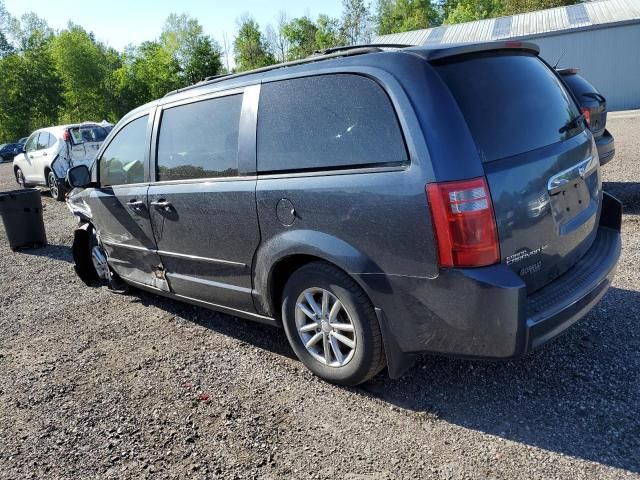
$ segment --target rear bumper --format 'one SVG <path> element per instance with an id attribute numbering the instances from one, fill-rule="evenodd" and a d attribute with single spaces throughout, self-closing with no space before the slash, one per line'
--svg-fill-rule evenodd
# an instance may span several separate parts
<path id="1" fill-rule="evenodd" d="M 546 287 L 530 295 L 520 277 L 504 264 L 474 269 L 443 269 L 437 278 L 396 277 L 387 275 L 361 275 L 360 277 L 376 308 L 384 337 L 390 376 L 397 377 L 411 364 L 410 357 L 418 353 L 433 353 L 460 357 L 506 359 L 520 356 L 558 335 L 583 317 L 603 296 L 611 284 L 621 251 L 620 226 L 621 209 L 619 202 L 607 195 L 603 207 L 598 233 L 592 247 L 575 266 Z"/>
<path id="2" fill-rule="evenodd" d="M 614 138 L 609 131 L 605 129 L 603 135 L 596 140 L 596 144 L 598 152 L 600 163 L 602 165 L 606 164 L 614 158 L 615 152 L 615 143 Z"/>
<path id="3" fill-rule="evenodd" d="M 525 330 L 525 342 L 518 353 L 524 353 L 557 336 L 587 314 L 606 292 L 611 285 L 621 250 L 620 232 L 602 226 L 594 243 L 583 259 L 568 272 L 527 299 L 527 310 Z"/>

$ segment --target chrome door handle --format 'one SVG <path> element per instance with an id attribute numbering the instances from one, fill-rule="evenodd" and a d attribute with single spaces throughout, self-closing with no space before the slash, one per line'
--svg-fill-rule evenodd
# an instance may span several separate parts
<path id="1" fill-rule="evenodd" d="M 47 156 L 48 155 L 47 152 L 43 152 L 42 154 L 43 156 Z"/>
<path id="2" fill-rule="evenodd" d="M 126 205 L 136 211 L 141 211 L 144 207 L 144 202 L 136 200 L 130 200 Z"/>
<path id="3" fill-rule="evenodd" d="M 164 200 L 157 200 L 159 201 L 154 201 L 150 202 L 150 205 L 155 207 L 161 210 L 167 211 L 167 212 L 171 210 L 172 206 L 171 202 Z"/>

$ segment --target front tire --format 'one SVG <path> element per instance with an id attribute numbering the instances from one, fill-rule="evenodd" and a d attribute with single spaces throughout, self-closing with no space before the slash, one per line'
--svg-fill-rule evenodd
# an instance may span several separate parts
<path id="1" fill-rule="evenodd" d="M 49 171 L 47 177 L 47 184 L 51 194 L 52 198 L 58 201 L 63 201 L 65 197 L 65 191 L 63 186 L 58 180 L 53 172 L 54 171 Z"/>
<path id="2" fill-rule="evenodd" d="M 15 171 L 15 175 L 16 181 L 20 187 L 21 188 L 27 188 L 26 181 L 23 173 L 21 169 L 18 167 Z"/>
<path id="3" fill-rule="evenodd" d="M 377 374 L 385 365 L 382 337 L 373 306 L 364 292 L 350 276 L 333 266 L 322 262 L 313 262 L 302 267 L 291 275 L 284 289 L 282 306 L 283 324 L 288 339 L 295 353 L 305 366 L 316 375 L 332 383 L 352 386 L 365 382 Z"/>

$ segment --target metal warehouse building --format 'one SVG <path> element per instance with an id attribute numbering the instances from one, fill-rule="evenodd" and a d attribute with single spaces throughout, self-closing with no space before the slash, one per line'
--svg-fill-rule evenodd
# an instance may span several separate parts
<path id="1" fill-rule="evenodd" d="M 491 41 L 506 39 L 529 40 L 539 45 L 542 57 L 553 66 L 559 60 L 559 67 L 578 67 L 580 71 L 607 99 L 610 110 L 640 109 L 640 0 L 603 0 L 533 12 L 512 16 L 470 22 L 454 25 L 381 36 L 375 38 L 374 43 L 390 43 L 422 45 Z"/>

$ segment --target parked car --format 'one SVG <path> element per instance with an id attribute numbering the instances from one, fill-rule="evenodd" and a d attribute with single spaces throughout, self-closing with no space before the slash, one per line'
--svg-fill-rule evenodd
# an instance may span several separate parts
<path id="1" fill-rule="evenodd" d="M 16 182 L 21 185 L 27 187 L 39 185 L 48 187 L 53 197 L 59 200 L 64 200 L 65 190 L 62 180 L 51 167 L 53 160 L 59 157 L 64 159 L 67 167 L 83 164 L 90 166 L 100 146 L 108 134 L 106 130 L 98 124 L 90 122 L 86 122 L 81 124 L 65 125 L 40 129 L 30 135 L 23 149 L 13 160 L 13 165 Z"/>
<path id="2" fill-rule="evenodd" d="M 11 143 L 5 144 L 0 145 L 0 163 L 8 160 L 12 160 L 22 149 L 22 145 L 15 143 Z"/>
<path id="3" fill-rule="evenodd" d="M 161 295 L 284 328 L 294 352 L 311 371 L 330 382 L 353 385 L 368 380 L 386 365 L 392 379 L 402 374 L 419 353 L 426 352 L 471 358 L 514 358 L 560 334 L 588 312 L 609 288 L 620 253 L 621 204 L 602 191 L 597 149 L 574 100 L 532 43 L 500 42 L 482 44 L 391 49 L 368 47 L 334 50 L 310 59 L 208 81 L 170 94 L 128 113 L 116 126 L 98 154 L 93 170 L 78 166 L 68 171 L 70 209 L 80 220 L 73 247 L 76 271 L 85 282 L 125 283 Z"/>
<path id="4" fill-rule="evenodd" d="M 603 165 L 612 160 L 615 154 L 615 143 L 614 138 L 610 132 L 606 130 L 607 112 L 607 103 L 605 97 L 601 95 L 595 87 L 588 82 L 585 78 L 578 74 L 578 69 L 574 68 L 566 68 L 557 70 L 562 79 L 574 96 L 579 105 L 593 135 L 597 146 L 600 165 Z"/>
<path id="5" fill-rule="evenodd" d="M 27 143 L 26 142 L 28 139 L 28 137 L 23 137 L 19 139 L 16 143 L 23 145 Z"/>
<path id="6" fill-rule="evenodd" d="M 107 132 L 110 132 L 113 128 L 114 126 L 115 125 L 111 123 L 106 121 L 107 120 L 103 120 L 100 124 Z"/>

